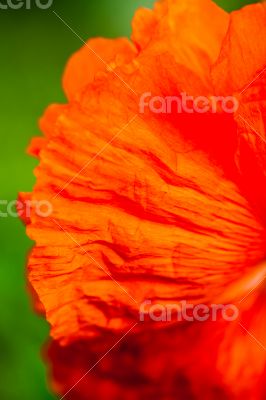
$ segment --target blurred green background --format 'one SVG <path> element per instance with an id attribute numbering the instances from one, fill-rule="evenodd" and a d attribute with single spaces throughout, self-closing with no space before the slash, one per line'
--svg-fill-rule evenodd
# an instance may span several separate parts
<path id="1" fill-rule="evenodd" d="M 39 10 L 32 1 L 32 8 L 28 10 L 0 10 L 1 61 L 0 66 L 1 91 L 0 104 L 0 124 L 1 154 L 0 158 L 1 178 L 1 199 L 16 200 L 18 191 L 30 191 L 34 183 L 33 169 L 37 162 L 26 155 L 25 150 L 31 137 L 39 134 L 37 124 L 38 119 L 47 105 L 53 102 L 63 102 L 64 98 L 61 88 L 61 79 L 63 68 L 69 56 L 82 45 L 79 39 L 59 21 L 52 11 L 54 10 L 84 39 L 94 36 L 116 37 L 130 34 L 130 21 L 136 8 L 140 6 L 152 6 L 153 0 L 55 0 L 50 10 Z M 10 217 L 0 219 L 1 244 L 0 275 L 1 316 L 0 321 L 0 400 L 45 400 L 54 398 L 47 388 L 45 370 L 39 351 L 48 336 L 48 327 L 44 321 L 33 313 L 30 300 L 26 292 L 25 273 L 25 260 L 32 243 L 25 237 L 25 229 L 18 219 Z M 237 8 L 253 1 L 229 0 L 216 2 L 228 10 Z M 1 4 L 7 3 L 3 0 Z"/>

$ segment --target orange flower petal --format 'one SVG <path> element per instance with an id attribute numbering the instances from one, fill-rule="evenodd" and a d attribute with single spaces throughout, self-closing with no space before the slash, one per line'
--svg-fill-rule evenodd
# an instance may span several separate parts
<path id="1" fill-rule="evenodd" d="M 118 343 L 120 337 L 104 332 L 104 340 L 95 338 L 85 341 L 78 341 L 66 347 L 61 347 L 54 341 L 50 344 L 48 354 L 52 369 L 51 378 L 55 392 L 65 394 L 70 390 L 68 396 L 75 399 L 84 399 L 88 394 L 88 387 L 91 399 L 115 400 L 121 397 L 126 400 L 138 400 L 143 398 L 174 399 L 200 399 L 213 400 L 217 398 L 231 400 L 247 398 L 253 400 L 264 399 L 266 393 L 265 380 L 265 351 L 263 347 L 266 342 L 263 314 L 265 307 L 265 295 L 261 290 L 238 305 L 242 308 L 239 318 L 233 322 L 223 321 L 175 325 L 164 329 L 152 330 L 147 329 L 140 333 L 129 333 L 124 342 Z M 111 353 L 107 352 L 116 344 Z"/>
<path id="2" fill-rule="evenodd" d="M 69 100 L 73 100 L 79 92 L 89 84 L 93 82 L 96 77 L 103 73 L 114 70 L 121 65 L 130 62 L 137 52 L 134 46 L 126 38 L 122 38 L 114 40 L 98 38 L 90 40 L 81 48 L 81 50 L 74 54 L 69 61 L 64 76 L 63 83 L 66 94 Z"/>
<path id="3" fill-rule="evenodd" d="M 207 79 L 211 65 L 218 57 L 222 41 L 226 33 L 229 21 L 229 15 L 212 1 L 208 0 L 185 0 L 181 1 L 171 0 L 166 0 L 155 4 L 154 10 L 141 9 L 137 12 L 133 21 L 133 30 L 132 39 L 141 50 L 149 50 L 155 52 L 157 55 L 162 54 L 166 51 L 172 54 L 177 64 L 183 65 Z"/>
<path id="4" fill-rule="evenodd" d="M 243 273 L 248 273 L 265 257 L 265 232 L 235 184 L 226 178 L 222 169 L 212 164 L 206 155 L 199 150 L 186 152 L 186 143 L 172 126 L 161 123 L 156 119 L 147 123 L 138 118 L 133 121 L 107 147 L 106 145 L 119 130 L 129 122 L 124 105 L 115 94 L 115 84 L 110 92 L 104 91 L 106 83 L 103 83 L 103 90 L 80 109 L 76 104 L 69 105 L 56 121 L 56 131 L 41 154 L 41 163 L 37 170 L 37 185 L 35 189 L 35 198 L 50 198 L 53 205 L 52 219 L 34 218 L 28 228 L 28 235 L 37 242 L 29 263 L 31 282 L 47 311 L 47 317 L 52 326 L 52 337 L 66 342 L 94 334 L 98 328 L 108 327 L 120 331 L 130 325 L 137 315 L 139 304 L 146 299 L 160 298 L 165 301 L 191 298 L 200 301 L 212 301 L 219 297 L 230 284 L 240 279 Z M 92 110 L 95 101 L 97 105 L 97 115 L 87 114 L 85 106 Z M 117 98 L 116 107 L 106 113 L 106 107 Z M 112 314 L 103 304 L 112 304 Z M 60 227 L 70 233 L 69 237 Z"/>
<path id="5" fill-rule="evenodd" d="M 240 10 L 236 11 L 231 14 L 229 28 L 224 41 L 219 58 L 213 68 L 213 75 L 216 91 L 219 95 L 229 93 L 240 92 L 250 85 L 257 76 L 266 66 L 266 43 L 262 39 L 266 34 L 266 6 L 264 2 L 260 4 L 255 4 L 247 6 Z"/>
<path id="6" fill-rule="evenodd" d="M 263 77 L 251 81 L 262 68 L 265 61 L 265 45 L 257 44 L 251 49 L 265 19 L 265 5 L 250 6 L 229 16 L 210 1 L 166 0 L 156 4 L 154 11 L 139 10 L 133 24 L 133 45 L 125 39 L 112 40 L 96 39 L 91 41 L 72 57 L 65 72 L 64 85 L 69 101 L 66 106 L 50 106 L 40 123 L 46 139 L 33 141 L 30 151 L 41 159 L 36 172 L 37 182 L 32 195 L 34 201 L 50 199 L 54 213 L 48 218 L 41 218 L 35 211 L 26 222 L 28 235 L 36 242 L 28 263 L 30 281 L 46 313 L 54 342 L 50 352 L 58 391 L 62 394 L 88 370 L 88 358 L 96 362 L 98 353 L 104 353 L 137 320 L 141 303 L 146 300 L 166 304 L 186 299 L 195 303 L 232 302 L 244 297 L 263 273 L 266 248 L 264 183 L 265 179 L 265 90 Z M 248 345 L 238 324 L 227 327 L 222 320 L 214 329 L 212 324 L 187 326 L 183 324 L 163 329 L 161 325 L 139 325 L 134 336 L 129 336 L 126 347 L 118 351 L 113 363 L 107 360 L 98 366 L 89 382 L 96 398 L 118 399 L 123 392 L 123 399 L 156 398 L 191 398 L 202 395 L 208 400 L 219 397 L 235 400 L 240 398 L 263 399 L 265 391 L 262 381 L 266 358 Z M 179 95 L 183 92 L 193 95 L 237 95 L 242 101 L 237 113 L 229 115 L 221 110 L 214 114 L 155 114 L 148 110 L 140 114 L 139 99 L 145 91 L 158 96 Z M 258 300 L 254 297 L 248 307 L 241 307 L 241 314 L 250 329 L 264 341 L 261 322 L 254 317 L 254 307 L 258 307 Z M 75 400 L 87 398 L 87 385 L 82 383 L 73 392 Z M 251 360 L 250 367 L 241 356 L 244 348 L 248 349 Z M 237 382 L 244 367 L 245 382 Z M 251 58 L 244 67 L 242 54 Z M 156 381 L 162 382 L 161 388 L 156 387 Z M 132 379 L 138 386 L 132 390 Z M 246 28 L 253 32 L 247 37 Z M 258 129 L 261 137 L 253 135 Z M 200 359 L 200 366 L 193 361 Z"/>

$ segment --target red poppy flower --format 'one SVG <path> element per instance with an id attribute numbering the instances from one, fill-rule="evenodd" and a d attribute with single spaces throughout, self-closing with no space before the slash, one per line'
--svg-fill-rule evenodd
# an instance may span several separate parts
<path id="1" fill-rule="evenodd" d="M 262 399 L 266 398 L 265 377 L 265 355 L 266 337 L 262 315 L 265 309 L 264 277 L 266 248 L 265 134 L 266 102 L 265 75 L 266 45 L 263 39 L 266 32 L 266 8 L 264 3 L 248 6 L 229 15 L 209 0 L 164 0 L 156 4 L 153 10 L 140 9 L 134 18 L 132 40 L 92 39 L 69 60 L 64 77 L 64 87 L 68 100 L 67 105 L 52 105 L 41 120 L 44 138 L 34 139 L 29 151 L 40 158 L 36 171 L 37 181 L 30 200 L 50 200 L 53 210 L 48 219 L 32 212 L 27 222 L 27 233 L 36 243 L 28 262 L 29 280 L 37 296 L 38 305 L 44 312 L 51 326 L 52 341 L 48 353 L 55 391 L 74 400 L 97 399 L 117 400 L 158 399 Z M 234 322 L 179 323 L 165 324 L 139 322 L 139 308 L 146 300 L 166 304 L 188 300 L 196 304 L 238 304 L 241 318 Z M 158 113 L 146 106 L 140 113 L 140 100 L 144 93 L 164 99 L 184 93 L 194 97 L 232 96 L 238 100 L 239 108 L 232 114 L 218 107 L 216 112 L 178 113 Z"/>

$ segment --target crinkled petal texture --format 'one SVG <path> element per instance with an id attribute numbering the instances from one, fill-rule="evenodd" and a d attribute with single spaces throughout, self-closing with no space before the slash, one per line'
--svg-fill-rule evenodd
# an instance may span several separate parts
<path id="1" fill-rule="evenodd" d="M 53 213 L 46 219 L 32 212 L 27 227 L 28 234 L 36 243 L 28 261 L 29 279 L 50 324 L 53 342 L 48 353 L 52 361 L 55 390 L 63 395 L 138 320 L 139 306 L 146 300 L 165 305 L 187 299 L 195 304 L 239 301 L 260 282 L 265 271 L 266 236 L 265 177 L 266 168 L 265 147 L 265 59 L 266 9 L 264 3 L 250 6 L 228 15 L 209 0 L 165 0 L 156 4 L 154 10 L 139 10 L 134 18 L 132 41 L 96 39 L 90 41 L 70 59 L 64 77 L 64 86 L 68 101 L 68 105 L 52 105 L 40 121 L 44 138 L 34 139 L 29 151 L 40 158 L 40 164 L 36 170 L 37 182 L 30 198 L 35 201 L 46 199 L 52 203 Z M 110 356 L 97 365 L 92 374 L 73 389 L 71 398 L 77 399 L 240 399 L 244 397 L 256 400 L 265 398 L 264 374 L 265 353 L 239 323 L 229 324 L 222 321 L 215 324 L 174 324 L 170 326 L 139 323 Z M 236 113 L 161 114 L 139 109 L 140 96 L 147 93 L 159 96 L 179 95 L 183 92 L 209 97 L 213 95 L 237 96 L 241 105 Z M 239 303 L 243 324 L 257 336 L 259 343 L 266 343 L 262 316 L 265 299 L 262 289 L 259 294 Z"/>

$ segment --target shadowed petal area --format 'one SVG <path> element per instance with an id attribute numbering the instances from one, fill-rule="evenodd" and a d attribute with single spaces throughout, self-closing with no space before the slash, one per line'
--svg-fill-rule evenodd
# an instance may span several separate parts
<path id="1" fill-rule="evenodd" d="M 106 340 L 96 339 L 77 342 L 69 346 L 62 347 L 54 341 L 49 346 L 48 356 L 52 366 L 52 379 L 55 391 L 64 394 L 71 390 L 66 397 L 82 400 L 106 399 L 110 400 L 123 399 L 136 400 L 140 399 L 157 400 L 177 399 L 195 400 L 203 398 L 207 400 L 220 399 L 232 400 L 246 398 L 253 400 L 264 398 L 266 393 L 265 380 L 265 348 L 266 342 L 264 318 L 265 294 L 260 290 L 258 294 L 252 295 L 239 304 L 240 314 L 238 320 L 229 322 L 223 321 L 188 324 L 178 323 L 174 326 L 152 331 L 148 329 L 141 333 L 133 332 L 122 342 L 109 351 L 120 338 L 107 332 L 102 332 Z M 72 387 L 79 381 L 78 385 Z"/>

